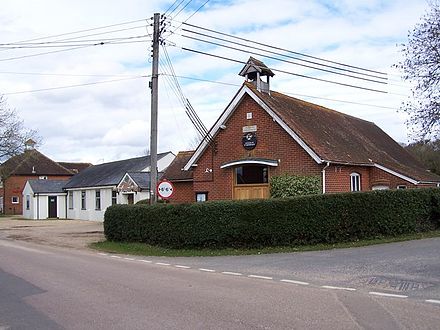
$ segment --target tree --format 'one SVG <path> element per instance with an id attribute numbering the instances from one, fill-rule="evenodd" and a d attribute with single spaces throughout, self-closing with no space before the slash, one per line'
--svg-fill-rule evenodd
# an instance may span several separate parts
<path id="1" fill-rule="evenodd" d="M 23 122 L 17 115 L 15 110 L 9 108 L 5 98 L 0 95 L 0 163 L 8 158 L 21 153 L 24 149 L 26 141 L 31 138 L 38 142 L 39 140 L 36 131 L 26 129 Z"/>
<path id="2" fill-rule="evenodd" d="M 433 141 L 425 140 L 412 143 L 405 147 L 412 155 L 416 158 L 428 169 L 432 172 L 440 175 L 440 139 L 438 139 Z"/>
<path id="3" fill-rule="evenodd" d="M 402 51 L 405 59 L 396 66 L 403 70 L 403 78 L 415 84 L 412 90 L 412 97 L 402 105 L 402 109 L 409 114 L 408 124 L 412 126 L 414 132 L 419 138 L 434 137 L 440 136 L 440 2 L 437 0 L 429 1 L 429 9 L 418 24 L 408 34 L 408 43 L 403 45 Z"/>

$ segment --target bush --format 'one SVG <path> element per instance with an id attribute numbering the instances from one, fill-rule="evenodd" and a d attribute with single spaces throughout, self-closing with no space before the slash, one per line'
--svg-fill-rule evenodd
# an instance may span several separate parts
<path id="1" fill-rule="evenodd" d="M 272 198 L 285 198 L 298 196 L 313 195 L 321 193 L 321 178 L 318 176 L 303 176 L 281 175 L 282 176 L 272 177 L 270 184 L 270 193 Z"/>
<path id="2" fill-rule="evenodd" d="M 108 208 L 105 214 L 104 230 L 107 240 L 140 242 L 174 248 L 229 247 L 251 247 L 296 245 L 322 243 L 333 243 L 432 230 L 440 226 L 439 215 L 440 189 L 409 189 L 402 190 L 306 196 L 286 199 L 252 200 L 244 201 L 216 201 L 201 203 L 175 205 L 171 204 L 143 205 L 115 205 Z"/>

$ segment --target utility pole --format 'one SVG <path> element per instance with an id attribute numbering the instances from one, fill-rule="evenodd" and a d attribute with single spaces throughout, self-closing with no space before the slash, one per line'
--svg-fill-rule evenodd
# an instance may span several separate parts
<path id="1" fill-rule="evenodd" d="M 151 93 L 151 119 L 150 142 L 150 204 L 155 204 L 157 200 L 157 194 L 156 190 L 158 173 L 157 168 L 157 144 L 158 100 L 158 70 L 160 31 L 160 14 L 155 12 L 154 17 L 153 25 L 152 58 L 152 64 Z"/>

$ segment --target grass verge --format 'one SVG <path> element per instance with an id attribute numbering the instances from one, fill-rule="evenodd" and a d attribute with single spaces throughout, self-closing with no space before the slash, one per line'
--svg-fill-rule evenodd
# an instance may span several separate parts
<path id="1" fill-rule="evenodd" d="M 297 252 L 326 250 L 333 249 L 358 247 L 420 239 L 436 237 L 440 237 L 440 230 L 436 230 L 428 232 L 402 235 L 394 237 L 385 237 L 368 240 L 361 240 L 353 242 L 348 242 L 332 244 L 323 244 L 299 246 L 275 247 L 269 247 L 246 249 L 236 249 L 232 248 L 218 249 L 173 249 L 157 246 L 153 246 L 141 243 L 132 243 L 104 241 L 90 244 L 89 247 L 101 251 L 112 253 L 148 256 L 187 257 L 206 256 L 248 255 Z"/>

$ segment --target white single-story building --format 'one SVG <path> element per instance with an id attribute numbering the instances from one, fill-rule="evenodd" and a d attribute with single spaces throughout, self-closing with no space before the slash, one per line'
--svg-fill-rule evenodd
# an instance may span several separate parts
<path id="1" fill-rule="evenodd" d="M 67 193 L 62 189 L 67 182 L 67 180 L 36 180 L 31 180 L 27 181 L 23 190 L 23 217 L 30 219 L 39 220 L 53 218 L 58 218 L 65 219 L 67 210 L 66 207 L 66 199 Z"/>
<path id="2" fill-rule="evenodd" d="M 141 200 L 150 198 L 150 156 L 144 156 L 130 159 L 106 163 L 89 167 L 74 176 L 69 181 L 35 180 L 28 181 L 23 192 L 23 217 L 31 219 L 62 218 L 101 221 L 105 220 L 104 215 L 106 208 L 115 204 L 134 204 Z M 172 152 L 158 154 L 158 173 L 163 172 L 176 157 Z"/>

